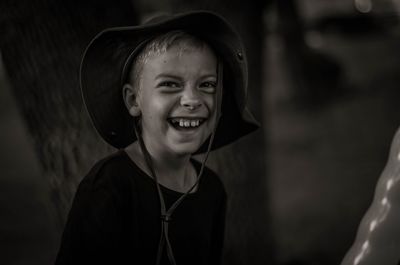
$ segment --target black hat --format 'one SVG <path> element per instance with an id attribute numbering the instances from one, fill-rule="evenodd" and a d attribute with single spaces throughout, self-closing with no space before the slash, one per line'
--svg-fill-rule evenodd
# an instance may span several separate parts
<path id="1" fill-rule="evenodd" d="M 80 84 L 84 102 L 95 127 L 104 140 L 116 148 L 124 148 L 136 140 L 133 125 L 135 120 L 129 113 L 123 101 L 122 88 L 127 70 L 127 66 L 146 44 L 153 38 L 169 31 L 180 30 L 192 34 L 206 42 L 217 54 L 223 60 L 223 84 L 224 90 L 221 109 L 221 117 L 217 127 L 212 149 L 218 148 L 228 144 L 247 134 L 251 133 L 259 127 L 258 123 L 246 108 L 246 94 L 248 80 L 247 67 L 247 61 L 242 43 L 237 33 L 225 19 L 214 13 L 207 11 L 193 11 L 179 14 L 159 16 L 142 25 L 134 26 L 109 28 L 101 32 L 90 42 L 82 58 L 80 70 Z"/>

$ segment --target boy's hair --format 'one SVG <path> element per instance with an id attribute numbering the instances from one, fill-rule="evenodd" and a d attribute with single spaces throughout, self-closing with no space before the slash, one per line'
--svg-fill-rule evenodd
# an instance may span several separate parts
<path id="1" fill-rule="evenodd" d="M 139 89 L 140 81 L 140 76 L 142 72 L 144 66 L 148 59 L 152 56 L 158 56 L 162 54 L 167 51 L 170 47 L 174 46 L 178 46 L 179 50 L 179 53 L 195 49 L 195 50 L 204 48 L 207 44 L 206 42 L 195 36 L 183 31 L 179 30 L 174 30 L 160 35 L 151 40 L 149 43 L 147 43 L 143 49 L 134 59 L 130 68 L 127 80 L 130 84 Z"/>

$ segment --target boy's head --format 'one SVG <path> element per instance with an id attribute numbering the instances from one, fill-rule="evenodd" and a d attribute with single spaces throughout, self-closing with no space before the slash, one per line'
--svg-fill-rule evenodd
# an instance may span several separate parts
<path id="1" fill-rule="evenodd" d="M 146 44 L 133 60 L 131 68 L 127 77 L 127 82 L 123 87 L 123 95 L 125 104 L 130 114 L 140 121 L 141 133 L 147 147 L 153 152 L 174 155 L 183 155 L 195 153 L 213 131 L 216 125 L 217 93 L 223 87 L 218 87 L 217 57 L 207 43 L 196 37 L 181 31 L 170 31 L 154 38 Z"/>
<path id="2" fill-rule="evenodd" d="M 182 60 L 177 65 L 187 65 L 185 72 L 194 71 L 199 73 L 202 68 L 212 71 L 216 78 L 220 76 L 217 72 L 223 72 L 223 78 L 219 78 L 224 88 L 222 104 L 215 104 L 222 107 L 221 114 L 211 148 L 215 149 L 224 146 L 257 129 L 258 124 L 246 107 L 247 73 L 247 62 L 242 43 L 238 34 L 226 20 L 217 14 L 206 11 L 192 11 L 184 13 L 159 17 L 147 22 L 143 25 L 113 28 L 107 29 L 97 35 L 88 46 L 82 58 L 80 72 L 80 84 L 84 101 L 89 114 L 96 129 L 106 142 L 117 148 L 123 148 L 134 142 L 137 138 L 134 132 L 134 117 L 140 117 L 144 123 L 144 113 L 152 113 L 144 108 L 151 103 L 157 102 L 150 97 L 146 104 L 141 98 L 149 91 L 162 91 L 159 89 L 149 90 L 147 85 L 143 85 L 146 80 L 144 73 L 152 73 L 145 67 L 156 66 L 166 66 L 165 62 L 153 63 L 158 58 L 173 54 L 177 55 L 174 60 Z M 207 101 L 212 93 L 208 94 L 197 90 L 189 90 L 196 96 L 201 95 L 202 103 L 202 109 L 206 108 L 207 121 L 211 121 L 215 106 Z M 174 125 L 192 126 L 188 119 L 178 120 L 169 120 Z M 212 90 L 214 79 L 199 86 L 191 86 L 198 88 Z M 172 89 L 173 93 L 161 93 L 159 99 L 170 98 L 176 92 Z M 193 121 L 193 128 L 199 124 L 206 120 L 197 119 Z M 202 67 L 197 62 L 199 58 L 208 58 L 208 63 L 202 61 Z M 198 152 L 205 152 L 207 145 L 202 145 Z M 165 39 L 148 46 L 156 38 Z M 168 82 L 166 83 L 176 89 L 176 84 Z M 217 70 L 217 66 L 223 65 L 223 71 Z M 162 37 L 161 32 L 171 32 Z M 137 108 L 131 108 L 134 104 L 141 105 Z M 173 62 L 172 58 L 168 58 L 167 62 Z M 187 78 L 187 80 L 196 80 L 196 78 Z M 132 58 L 137 60 L 132 64 Z M 176 114 L 171 109 L 170 114 Z M 124 93 L 120 93 L 122 86 Z M 172 67 L 175 71 L 178 67 Z"/>

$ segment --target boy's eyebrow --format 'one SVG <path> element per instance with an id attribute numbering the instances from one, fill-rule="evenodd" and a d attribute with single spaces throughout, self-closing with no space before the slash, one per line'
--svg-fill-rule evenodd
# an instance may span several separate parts
<path id="1" fill-rule="evenodd" d="M 171 74 L 167 74 L 163 73 L 158 75 L 155 77 L 156 80 L 162 78 L 166 78 L 179 79 L 183 79 L 177 75 Z"/>
<path id="2" fill-rule="evenodd" d="M 164 73 L 157 75 L 155 78 L 156 80 L 162 78 L 169 78 L 182 80 L 183 78 L 178 75 L 173 74 L 169 74 Z M 200 77 L 202 78 L 206 78 L 210 77 L 217 78 L 217 75 L 215 74 L 206 74 Z"/>

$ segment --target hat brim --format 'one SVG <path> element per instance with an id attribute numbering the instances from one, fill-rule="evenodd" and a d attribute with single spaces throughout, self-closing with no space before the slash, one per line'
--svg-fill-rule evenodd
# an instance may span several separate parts
<path id="1" fill-rule="evenodd" d="M 157 19 L 143 25 L 126 27 L 119 27 L 107 29 L 99 33 L 89 44 L 82 58 L 80 70 L 80 83 L 83 99 L 94 126 L 102 138 L 111 145 L 117 148 L 124 148 L 136 140 L 133 127 L 134 120 L 127 110 L 123 101 L 121 82 L 127 58 L 136 52 L 137 48 L 147 41 L 162 33 L 174 30 L 181 30 L 197 36 L 207 42 L 223 61 L 224 67 L 224 94 L 221 107 L 222 115 L 217 128 L 212 147 L 214 149 L 224 146 L 252 132 L 258 128 L 259 124 L 246 108 L 247 70 L 247 61 L 241 41 L 238 35 L 224 18 L 214 13 L 206 11 L 195 11 Z M 198 152 L 205 151 L 204 145 Z"/>

